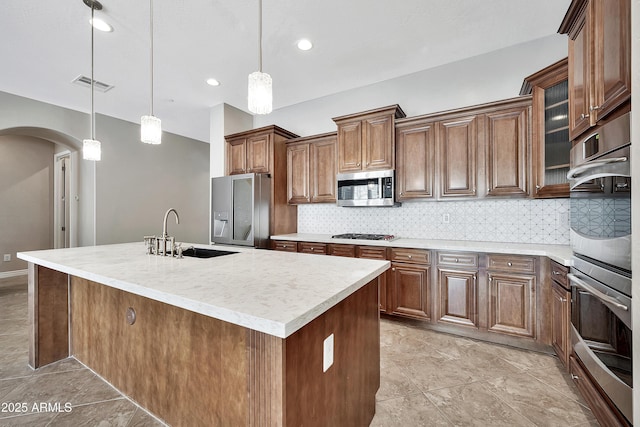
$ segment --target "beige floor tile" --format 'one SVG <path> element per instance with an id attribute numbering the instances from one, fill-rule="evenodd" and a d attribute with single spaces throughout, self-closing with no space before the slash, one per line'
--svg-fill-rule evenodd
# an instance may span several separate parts
<path id="1" fill-rule="evenodd" d="M 10 353 L 6 355 L 0 354 L 0 379 L 6 379 L 20 377 L 31 376 L 34 372 L 28 365 L 28 353 Z"/>
<path id="2" fill-rule="evenodd" d="M 57 414 L 51 423 L 49 427 L 78 426 L 98 426 L 125 427 L 128 425 L 137 409 L 137 406 L 125 398 L 95 404 L 73 407 L 70 412 Z"/>
<path id="3" fill-rule="evenodd" d="M 533 427 L 534 425 L 495 396 L 483 382 L 442 389 L 426 393 L 427 398 L 450 420 L 457 426 L 505 426 Z"/>
<path id="4" fill-rule="evenodd" d="M 73 396 L 72 400 L 73 405 L 79 405 L 99 402 L 116 399 L 122 397 L 122 396 L 116 389 L 93 373 L 91 377 L 87 380 L 77 394 Z"/>
<path id="5" fill-rule="evenodd" d="M 8 334 L 0 335 L 0 355 L 4 354 L 15 353 L 24 353 L 26 348 L 28 351 L 29 345 L 29 337 L 28 332 L 25 331 L 21 332 L 17 332 L 12 334 Z"/>
<path id="6" fill-rule="evenodd" d="M 403 427 L 417 427 L 426 426 L 430 427 L 445 426 L 453 426 L 442 414 L 422 393 L 387 400 L 376 404 L 376 413 L 370 427 L 390 427 L 394 426 Z"/>
<path id="7" fill-rule="evenodd" d="M 47 412 L 48 413 L 32 413 L 25 415 L 18 416 L 14 416 L 10 418 L 0 418 L 0 427 L 9 427 L 26 426 L 30 427 L 41 426 L 48 426 L 50 421 L 54 418 L 56 414 Z"/>
<path id="8" fill-rule="evenodd" d="M 400 366 L 403 372 L 421 391 L 425 392 L 436 389 L 445 388 L 471 383 L 482 380 L 483 376 L 479 369 L 468 369 L 469 363 L 464 362 L 464 359 L 458 360 L 448 358 L 433 350 L 431 354 L 415 358 Z"/>
<path id="9" fill-rule="evenodd" d="M 507 346 L 481 342 L 477 342 L 477 346 L 483 350 L 501 358 L 508 363 L 521 370 L 538 369 L 554 367 L 560 367 L 561 364 L 557 357 L 552 355 L 519 349 Z"/>
<path id="10" fill-rule="evenodd" d="M 488 381 L 488 385 L 493 393 L 504 402 L 538 426 L 571 426 L 581 423 L 585 423 L 594 419 L 590 409 L 569 398 L 545 384 L 524 373 Z"/>
<path id="11" fill-rule="evenodd" d="M 558 391 L 559 392 L 572 399 L 577 401 L 585 406 L 588 406 L 580 394 L 577 388 L 573 382 L 569 373 L 562 367 L 553 367 L 549 368 L 532 370 L 527 371 L 528 374 Z"/>
<path id="12" fill-rule="evenodd" d="M 380 387 L 376 395 L 376 400 L 380 401 L 409 395 L 421 392 L 411 380 L 395 362 L 383 359 L 381 359 Z"/>
<path id="13" fill-rule="evenodd" d="M 50 402 L 51 403 L 59 402 L 62 404 L 68 403 L 75 404 L 73 399 L 87 382 L 95 375 L 87 369 L 56 373 L 37 375 L 33 375 L 27 378 L 3 398 L 5 401 L 24 402 L 30 405 Z"/>

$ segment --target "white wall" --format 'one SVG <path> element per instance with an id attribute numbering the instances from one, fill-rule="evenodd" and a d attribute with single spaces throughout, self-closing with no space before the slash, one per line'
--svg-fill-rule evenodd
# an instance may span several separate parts
<path id="1" fill-rule="evenodd" d="M 567 36 L 553 35 L 544 38 L 412 74 L 275 110 L 270 115 L 254 117 L 254 127 L 276 124 L 301 136 L 307 136 L 336 130 L 332 117 L 349 114 L 398 103 L 409 117 L 478 104 L 518 96 L 524 77 L 529 75 L 567 56 Z M 278 81 L 274 85 L 274 100 L 278 95 Z"/>
<path id="2" fill-rule="evenodd" d="M 79 160 L 77 195 L 72 193 L 72 202 L 78 202 L 78 246 L 141 240 L 145 234 L 162 234 L 162 216 L 168 208 L 175 207 L 181 215 L 181 225 L 172 233 L 179 241 L 208 242 L 209 166 L 209 144 L 164 132 L 162 145 L 150 147 L 139 142 L 139 124 L 96 114 L 96 138 L 102 142 L 103 160 L 99 162 Z M 0 91 L 0 135 L 23 135 L 40 137 L 63 145 L 73 152 L 81 150 L 82 140 L 90 134 L 90 122 L 88 114 L 5 93 Z"/>

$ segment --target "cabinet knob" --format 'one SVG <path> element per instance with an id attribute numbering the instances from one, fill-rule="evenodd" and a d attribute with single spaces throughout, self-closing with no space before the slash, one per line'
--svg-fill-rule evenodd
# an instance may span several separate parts
<path id="1" fill-rule="evenodd" d="M 576 375 L 572 373 L 571 375 L 571 379 L 574 380 L 579 380 L 579 377 Z"/>
<path id="2" fill-rule="evenodd" d="M 592 111 L 596 111 L 600 109 L 600 106 L 596 106 L 598 105 L 594 106 L 590 106 L 590 109 L 591 113 Z"/>
<path id="3" fill-rule="evenodd" d="M 408 255 L 408 258 L 411 259 L 412 259 L 412 255 Z"/>
<path id="4" fill-rule="evenodd" d="M 126 311 L 126 318 L 127 324 L 132 325 L 136 322 L 136 318 L 137 318 L 135 309 L 133 307 L 129 307 Z"/>
<path id="5" fill-rule="evenodd" d="M 567 302 L 567 299 L 566 298 L 562 298 L 561 296 L 560 301 L 561 302 Z"/>
<path id="6" fill-rule="evenodd" d="M 355 164 L 357 165 L 355 166 L 358 166 L 359 168 L 360 164 L 359 162 Z"/>
<path id="7" fill-rule="evenodd" d="M 390 270 L 395 271 L 396 271 L 396 268 L 395 267 Z"/>
<path id="8" fill-rule="evenodd" d="M 584 119 L 589 117 L 589 114 L 585 114 L 583 112 L 580 116 L 581 119 Z"/>
<path id="9" fill-rule="evenodd" d="M 459 259 L 457 258 L 455 258 L 455 262 L 458 263 L 459 261 Z"/>
<path id="10" fill-rule="evenodd" d="M 507 262 L 507 264 L 510 268 L 512 266 L 512 262 Z"/>

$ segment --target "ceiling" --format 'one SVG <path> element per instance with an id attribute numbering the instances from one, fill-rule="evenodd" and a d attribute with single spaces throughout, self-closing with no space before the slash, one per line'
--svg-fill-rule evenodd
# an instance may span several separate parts
<path id="1" fill-rule="evenodd" d="M 419 71 L 550 35 L 556 33 L 571 0 L 400 0 L 334 0 L 312 1 L 290 0 L 263 0 L 263 71 L 272 75 L 275 109 Z M 162 120 L 163 130 L 204 141 L 209 141 L 209 108 L 223 102 L 246 111 L 247 75 L 258 69 L 258 0 L 154 0 L 154 114 Z M 81 0 L 52 0 L 37 2 L 21 0 L 2 0 L 0 19 L 0 90 L 84 112 L 90 112 L 90 89 L 70 83 L 79 75 L 91 76 L 89 9 Z M 95 94 L 95 112 L 134 122 L 150 111 L 150 57 L 149 4 L 147 0 L 100 0 L 105 8 L 95 14 L 115 27 L 112 33 L 95 32 L 94 79 L 115 86 L 109 92 Z M 315 44 L 312 50 L 304 52 L 297 49 L 296 42 L 301 38 L 308 38 Z M 222 85 L 213 88 L 204 82 L 211 77 L 218 79 Z"/>

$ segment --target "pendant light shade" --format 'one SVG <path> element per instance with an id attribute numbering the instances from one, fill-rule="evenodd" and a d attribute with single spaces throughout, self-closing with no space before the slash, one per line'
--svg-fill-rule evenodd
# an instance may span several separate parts
<path id="1" fill-rule="evenodd" d="M 150 115 L 145 115 L 141 117 L 141 141 L 148 144 L 156 145 L 161 144 L 162 131 L 160 119 L 154 116 L 153 111 L 153 103 L 154 105 L 153 95 L 154 90 L 153 57 L 153 0 L 150 0 L 150 38 L 151 42 L 150 47 L 150 108 Z"/>
<path id="2" fill-rule="evenodd" d="M 258 30 L 259 40 L 259 70 L 248 75 L 248 107 L 249 111 L 255 114 L 268 114 L 272 112 L 272 79 L 270 75 L 262 72 L 262 0 L 259 0 L 259 25 Z"/>
<path id="3" fill-rule="evenodd" d="M 100 141 L 93 139 L 84 139 L 83 142 L 83 159 L 87 160 L 96 161 L 101 161 L 101 145 Z"/>
<path id="4" fill-rule="evenodd" d="M 94 99 L 94 28 L 92 24 L 91 29 L 91 118 L 91 138 L 83 140 L 83 159 L 94 161 L 101 161 L 101 143 L 95 138 L 95 122 Z M 102 10 L 102 5 L 96 0 L 83 0 L 84 4 L 91 8 L 91 21 L 94 21 L 94 10 Z"/>
<path id="5" fill-rule="evenodd" d="M 268 74 L 258 71 L 251 73 L 248 77 L 248 110 L 255 114 L 268 114 L 272 112 L 272 77 Z"/>
<path id="6" fill-rule="evenodd" d="M 162 129 L 161 128 L 161 120 L 154 116 L 146 115 L 141 117 L 141 141 L 145 143 L 157 145 L 157 144 L 161 144 Z"/>

